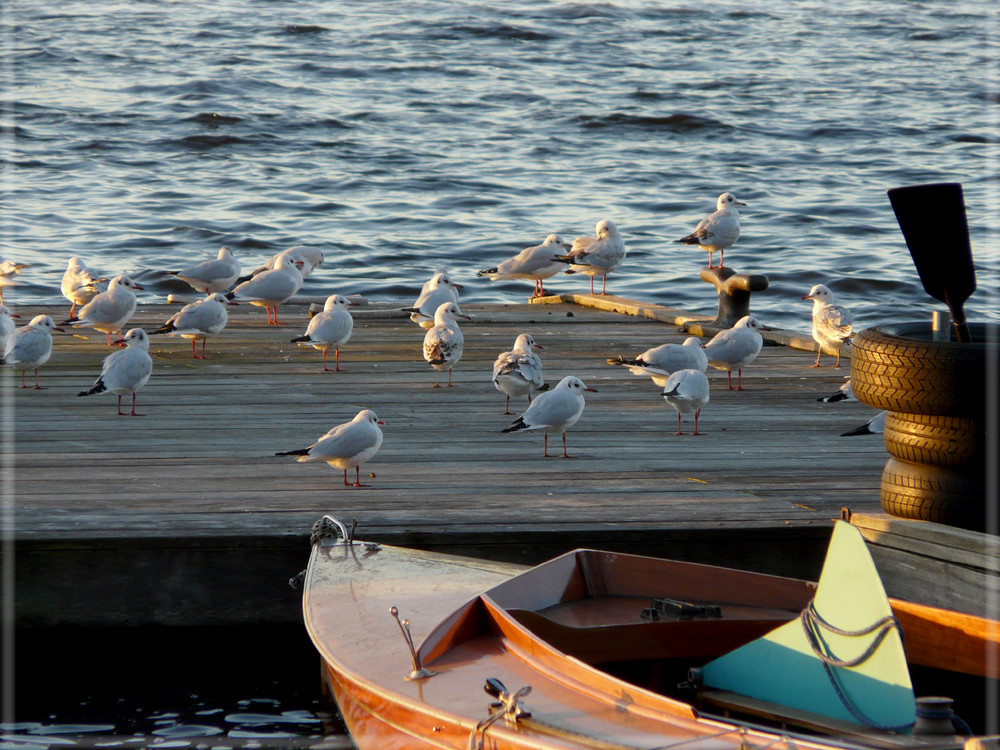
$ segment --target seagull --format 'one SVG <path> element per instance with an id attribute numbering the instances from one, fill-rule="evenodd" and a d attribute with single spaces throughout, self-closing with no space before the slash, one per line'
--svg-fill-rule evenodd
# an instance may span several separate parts
<path id="1" fill-rule="evenodd" d="M 300 269 L 304 279 L 308 277 L 316 267 L 320 266 L 324 261 L 324 255 L 320 250 L 303 245 L 298 245 L 280 252 L 271 257 L 264 265 L 257 268 L 248 275 L 239 279 L 240 283 L 275 267 L 280 257 L 289 257 L 294 261 L 300 259 L 303 263 Z"/>
<path id="2" fill-rule="evenodd" d="M 596 237 L 576 237 L 568 254 L 556 256 L 557 260 L 571 265 L 564 273 L 570 274 L 579 272 L 591 276 L 591 294 L 593 294 L 593 280 L 596 275 L 602 276 L 602 295 L 606 294 L 606 275 L 619 267 L 626 257 L 626 249 L 622 238 L 614 222 L 608 219 L 603 219 L 596 224 Z"/>
<path id="3" fill-rule="evenodd" d="M 857 401 L 852 389 L 850 377 L 847 377 L 844 382 L 837 391 L 830 395 L 825 397 L 818 398 L 817 401 L 822 402 L 831 403 L 843 401 L 846 402 Z"/>
<path id="4" fill-rule="evenodd" d="M 336 365 L 334 371 L 342 371 L 339 367 L 339 346 L 346 343 L 350 338 L 353 327 L 353 319 L 348 309 L 355 304 L 342 295 L 334 294 L 327 298 L 324 305 L 324 310 L 311 318 L 304 335 L 291 339 L 292 343 L 310 345 L 322 351 L 324 365 L 323 370 L 330 371 L 327 365 L 327 348 L 334 347 L 336 354 Z"/>
<path id="5" fill-rule="evenodd" d="M 140 328 L 131 328 L 123 338 L 125 348 L 109 355 L 103 360 L 102 370 L 93 387 L 78 393 L 79 397 L 110 391 L 118 396 L 117 416 L 145 416 L 135 412 L 136 392 L 148 382 L 152 369 L 152 360 L 148 352 L 149 340 L 145 331 Z M 122 394 L 132 394 L 132 408 L 130 413 L 124 414 L 121 410 Z"/>
<path id="6" fill-rule="evenodd" d="M 709 380 L 703 371 L 696 369 L 682 369 L 672 373 L 668 378 L 661 394 L 665 401 L 677 411 L 678 425 L 677 435 L 683 434 L 681 426 L 682 414 L 694 412 L 694 428 L 693 435 L 699 435 L 698 428 L 698 419 L 701 410 L 709 400 Z"/>
<path id="7" fill-rule="evenodd" d="M 535 286 L 534 297 L 544 296 L 543 280 L 551 277 L 563 269 L 564 265 L 561 261 L 554 260 L 556 255 L 562 254 L 571 249 L 571 245 L 564 242 L 558 234 L 549 234 L 542 244 L 526 248 L 516 255 L 502 262 L 496 267 L 479 271 L 476 277 L 487 277 L 492 281 L 512 279 L 525 279 L 534 280 Z"/>
<path id="8" fill-rule="evenodd" d="M 294 260 L 287 256 L 280 256 L 273 268 L 263 272 L 238 285 L 225 296 L 230 300 L 245 301 L 256 306 L 265 307 L 268 318 L 268 324 L 280 325 L 277 318 L 277 306 L 284 303 L 297 293 L 302 285 L 304 279 L 300 270 L 304 262 L 300 259 Z M 271 314 L 273 309 L 273 324 Z"/>
<path id="9" fill-rule="evenodd" d="M 62 324 L 77 327 L 89 327 L 107 334 L 108 344 L 112 345 L 111 334 L 118 333 L 119 337 L 118 343 L 122 343 L 121 329 L 132 317 L 138 303 L 133 290 L 144 289 L 123 274 L 112 279 L 107 290 L 97 295 L 80 309 L 78 317 L 71 317 Z"/>
<path id="10" fill-rule="evenodd" d="M 434 315 L 434 326 L 426 332 L 423 344 L 424 359 L 433 366 L 436 372 L 435 388 L 439 387 L 439 371 L 447 371 L 449 376 L 448 387 L 452 387 L 451 376 L 452 367 L 461 359 L 464 345 L 464 337 L 456 322 L 458 318 L 469 320 L 469 316 L 462 313 L 455 302 L 445 302 L 438 307 Z"/>
<path id="11" fill-rule="evenodd" d="M 566 430 L 577 422 L 582 414 L 585 404 L 583 391 L 596 392 L 596 389 L 588 387 L 576 376 L 566 376 L 552 389 L 539 394 L 526 410 L 509 427 L 502 429 L 503 433 L 521 430 L 543 430 L 545 434 L 543 456 L 548 457 L 547 448 L 548 433 L 562 433 L 564 450 L 563 457 L 568 458 L 566 443 Z"/>
<path id="12" fill-rule="evenodd" d="M 886 411 L 882 411 L 863 425 L 859 427 L 841 434 L 841 436 L 852 436 L 872 434 L 882 434 L 884 431 L 887 413 Z"/>
<path id="13" fill-rule="evenodd" d="M 14 281 L 14 277 L 20 274 L 21 270 L 32 265 L 27 263 L 18 263 L 8 259 L 0 258 L 0 304 L 4 304 L 3 297 L 3 289 L 16 286 L 16 282 Z"/>
<path id="14" fill-rule="evenodd" d="M 3 353 L 7 342 L 14 332 L 16 327 L 13 318 L 18 318 L 19 316 L 11 312 L 9 308 L 4 305 L 0 305 L 0 357 Z"/>
<path id="15" fill-rule="evenodd" d="M 692 233 L 676 241 L 691 245 L 699 245 L 710 254 L 708 268 L 712 268 L 712 253 L 717 249 L 720 253 L 720 259 L 719 268 L 723 267 L 723 258 L 724 250 L 734 244 L 740 236 L 739 215 L 738 207 L 748 205 L 737 200 L 731 192 L 725 192 L 718 197 L 717 204 L 717 210 L 700 221 Z"/>
<path id="16" fill-rule="evenodd" d="M 541 358 L 532 350 L 542 348 L 529 334 L 523 333 L 517 336 L 512 350 L 501 353 L 493 365 L 492 381 L 497 390 L 506 394 L 507 398 L 504 414 L 511 414 L 509 407 L 510 397 L 527 395 L 530 406 L 532 392 L 543 389 L 544 383 Z"/>
<path id="17" fill-rule="evenodd" d="M 763 340 L 759 331 L 764 328 L 756 317 L 748 315 L 743 317 L 731 328 L 716 334 L 704 347 L 710 367 L 727 371 L 729 383 L 729 389 L 733 389 L 731 382 L 731 369 L 738 369 L 738 386 L 735 390 L 742 390 L 741 369 L 755 359 L 762 348 Z"/>
<path id="18" fill-rule="evenodd" d="M 824 346 L 835 349 L 837 358 L 835 367 L 840 367 L 841 348 L 848 343 L 853 333 L 852 323 L 853 317 L 849 309 L 836 303 L 833 293 L 826 285 L 818 284 L 812 287 L 807 295 L 803 296 L 802 300 L 813 300 L 812 321 L 812 336 L 818 345 L 817 358 L 812 367 L 820 367 L 820 359 Z"/>
<path id="19" fill-rule="evenodd" d="M 655 384 L 662 388 L 666 387 L 668 377 L 674 372 L 684 369 L 695 369 L 705 373 L 709 364 L 699 337 L 690 336 L 681 344 L 665 344 L 648 350 L 630 360 L 620 355 L 616 358 L 607 360 L 608 364 L 626 366 L 634 375 L 649 376 Z"/>
<path id="20" fill-rule="evenodd" d="M 215 292 L 200 300 L 186 305 L 171 317 L 159 328 L 150 332 L 149 335 L 165 334 L 190 339 L 192 343 L 193 358 L 207 359 L 205 351 L 207 337 L 220 333 L 225 327 L 228 321 L 227 306 L 237 304 L 226 299 L 225 295 Z M 198 356 L 196 348 L 196 340 L 202 341 L 202 356 Z"/>
<path id="21" fill-rule="evenodd" d="M 445 271 L 438 271 L 425 283 L 421 293 L 412 307 L 405 310 L 411 313 L 410 319 L 427 330 L 436 324 L 434 320 L 436 312 L 443 303 L 452 302 L 458 304 L 458 290 L 464 288 L 459 284 L 453 282 Z"/>
<path id="22" fill-rule="evenodd" d="M 228 246 L 222 246 L 218 252 L 217 258 L 213 260 L 208 260 L 180 271 L 173 271 L 167 273 L 187 283 L 196 290 L 208 294 L 227 291 L 238 279 L 241 267 Z"/>
<path id="23" fill-rule="evenodd" d="M 100 292 L 98 282 L 107 280 L 85 265 L 81 258 L 74 256 L 69 261 L 61 281 L 61 292 L 72 304 L 69 316 L 73 316 L 77 305 L 84 305 L 92 300 Z"/>
<path id="24" fill-rule="evenodd" d="M 344 471 L 344 485 L 348 487 L 347 469 L 353 466 L 356 470 L 356 481 L 353 486 L 362 488 L 359 465 L 371 459 L 378 451 L 383 441 L 383 435 L 379 425 L 385 425 L 372 410 L 364 409 L 357 414 L 352 421 L 336 426 L 307 448 L 276 453 L 276 456 L 296 455 L 298 462 L 306 462 L 321 461 Z"/>
<path id="25" fill-rule="evenodd" d="M 57 326 L 50 317 L 45 315 L 37 315 L 25 326 L 18 328 L 8 337 L 3 350 L 2 364 L 14 367 L 22 371 L 22 388 L 27 388 L 24 375 L 28 369 L 33 369 L 36 377 L 36 389 L 41 389 L 38 377 L 38 368 L 50 359 L 52 348 L 51 332 L 65 330 Z"/>

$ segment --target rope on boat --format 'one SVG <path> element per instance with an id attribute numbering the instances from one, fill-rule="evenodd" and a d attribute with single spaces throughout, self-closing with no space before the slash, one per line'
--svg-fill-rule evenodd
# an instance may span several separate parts
<path id="1" fill-rule="evenodd" d="M 530 685 L 526 685 L 511 693 L 503 692 L 498 698 L 498 702 L 492 705 L 495 709 L 487 718 L 478 722 L 469 737 L 466 750 L 484 750 L 486 732 L 492 725 L 502 719 L 506 719 L 515 724 L 518 717 L 524 714 L 524 709 L 520 702 L 521 698 L 529 694 L 532 689 Z"/>
<path id="2" fill-rule="evenodd" d="M 850 631 L 837 628 L 822 618 L 812 600 L 800 615 L 800 620 L 810 646 L 823 665 L 829 680 L 843 706 L 858 722 L 868 727 L 884 731 L 900 731 L 913 727 L 913 722 L 895 726 L 884 725 L 874 721 L 865 715 L 850 699 L 842 689 L 832 667 L 853 668 L 867 661 L 877 650 L 889 633 L 895 630 L 903 637 L 902 627 L 898 619 L 891 615 L 882 618 L 866 628 Z M 837 635 L 849 637 L 859 637 L 875 633 L 874 637 L 863 653 L 852 659 L 839 659 L 827 653 L 823 648 L 821 637 L 821 630 L 825 630 Z"/>

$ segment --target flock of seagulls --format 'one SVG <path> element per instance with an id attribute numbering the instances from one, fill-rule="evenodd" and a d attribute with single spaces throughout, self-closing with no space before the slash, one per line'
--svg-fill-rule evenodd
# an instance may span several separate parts
<path id="1" fill-rule="evenodd" d="M 71 328 L 89 328 L 106 333 L 108 343 L 124 347 L 105 358 L 96 382 L 78 396 L 110 392 L 118 396 L 118 415 L 142 416 L 135 411 L 136 394 L 149 380 L 152 370 L 148 336 L 164 334 L 191 340 L 194 359 L 205 359 L 206 340 L 226 328 L 229 305 L 245 303 L 266 308 L 268 325 L 278 325 L 278 307 L 298 293 L 309 274 L 324 261 L 321 251 L 298 245 L 277 254 L 246 276 L 230 248 L 222 247 L 216 257 L 169 274 L 207 296 L 184 307 L 152 332 L 135 327 L 121 335 L 136 310 L 138 285 L 124 274 L 108 278 L 87 267 L 80 257 L 71 257 L 61 283 L 61 292 L 72 304 L 68 319 L 58 325 L 48 315 L 40 315 L 16 329 L 12 311 L 2 304 L 2 291 L 16 285 L 15 277 L 28 265 L 0 259 L 0 348 L 3 364 L 22 370 L 22 387 L 27 388 L 26 373 L 34 369 L 36 389 L 40 388 L 37 369 L 51 357 L 53 333 Z M 708 367 L 726 371 L 729 390 L 742 390 L 742 369 L 754 361 L 762 349 L 764 325 L 750 314 L 704 343 L 696 337 L 650 349 L 633 357 L 619 356 L 606 362 L 652 380 L 666 404 L 676 411 L 680 435 L 684 415 L 693 415 L 693 435 L 698 435 L 698 417 L 710 398 Z M 498 354 L 490 377 L 495 388 L 506 397 L 504 415 L 510 415 L 510 398 L 527 398 L 528 406 L 503 432 L 540 431 L 544 434 L 543 455 L 548 457 L 548 434 L 562 435 L 563 457 L 568 457 L 566 431 L 579 421 L 585 407 L 584 393 L 597 391 L 572 374 L 551 388 L 545 383 L 539 345 L 529 333 L 519 334 L 510 350 Z M 602 277 L 602 294 L 607 294 L 607 276 L 621 266 L 628 253 L 616 223 L 604 218 L 596 224 L 595 236 L 579 237 L 567 244 L 557 233 L 476 275 L 491 280 L 523 279 L 535 282 L 534 296 L 545 296 L 544 281 L 561 272 L 589 276 L 592 295 L 595 277 Z M 425 283 L 409 312 L 411 321 L 424 329 L 423 358 L 435 370 L 435 388 L 441 387 L 440 373 L 448 372 L 448 386 L 452 386 L 452 370 L 462 357 L 465 340 L 458 321 L 471 319 L 459 309 L 460 285 L 441 269 Z M 343 471 L 346 486 L 350 467 L 356 471 L 354 486 L 360 486 L 360 465 L 374 457 L 383 443 L 382 422 L 371 409 L 363 409 L 352 421 L 336 426 L 305 449 L 279 452 L 277 456 L 296 456 L 299 462 L 324 462 Z M 349 342 L 353 329 L 350 300 L 336 293 L 327 299 L 323 311 L 312 317 L 304 333 L 290 342 L 321 351 L 324 371 L 329 371 L 327 355 L 331 348 L 335 354 L 335 371 L 340 371 L 340 347 Z M 827 287 L 817 283 L 802 300 L 812 300 L 812 334 L 819 347 L 816 367 L 825 348 L 839 356 L 853 334 L 852 316 Z M 676 241 L 698 246 L 709 254 L 708 268 L 717 249 L 721 268 L 724 252 L 740 238 L 739 207 L 747 206 L 728 191 L 718 197 L 717 210 L 700 221 L 692 233 Z M 853 399 L 849 379 L 837 393 L 818 400 L 830 402 Z M 864 426 L 845 435 L 881 431 L 884 414 Z M 122 397 L 132 396 L 131 411 L 122 412 Z M 737 371 L 737 387 L 732 384 L 732 371 Z"/>

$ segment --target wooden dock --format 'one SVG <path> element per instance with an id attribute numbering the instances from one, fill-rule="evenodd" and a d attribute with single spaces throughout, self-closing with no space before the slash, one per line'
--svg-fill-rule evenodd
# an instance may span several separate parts
<path id="1" fill-rule="evenodd" d="M 816 399 L 837 390 L 850 368 L 809 368 L 815 354 L 789 346 L 769 345 L 743 373 L 744 391 L 728 391 L 725 373 L 710 369 L 711 400 L 700 416 L 703 436 L 675 435 L 676 417 L 653 383 L 605 361 L 685 338 L 674 319 L 633 301 L 594 300 L 608 310 L 551 299 L 550 304 L 462 305 L 473 320 L 463 324 L 466 352 L 454 371 L 454 387 L 433 389 L 434 373 L 421 356 L 422 331 L 394 306 L 357 306 L 352 340 L 341 351 L 342 372 L 323 372 L 320 352 L 289 343 L 308 323 L 305 305 L 281 307 L 282 327 L 265 326 L 264 310 L 244 305 L 231 308 L 228 328 L 208 343 L 208 361 L 193 360 L 188 340 L 152 337 L 153 376 L 137 399 L 142 418 L 117 417 L 113 394 L 76 397 L 93 383 L 109 350 L 103 334 L 84 329 L 56 336 L 53 358 L 39 370 L 44 391 L 21 390 L 20 375 L 4 367 L 2 394 L 7 451 L 7 493 L 13 490 L 18 625 L 216 624 L 297 620 L 298 596 L 286 582 L 306 564 L 310 526 L 325 513 L 358 522 L 358 538 L 531 563 L 577 545 L 617 548 L 797 575 L 818 573 L 830 527 L 843 508 L 878 513 L 880 475 L 887 456 L 880 436 L 839 437 L 875 413 L 861 403 L 823 404 Z M 492 362 L 524 331 L 541 343 L 547 383 L 573 373 L 600 392 L 589 395 L 582 420 L 567 434 L 571 458 L 543 458 L 541 433 L 500 434 L 515 417 L 503 415 L 504 397 L 490 382 Z M 362 408 L 372 408 L 386 423 L 382 451 L 360 470 L 368 488 L 343 487 L 341 472 L 322 464 L 301 464 L 273 453 L 307 446 L 334 425 L 351 419 Z M 177 305 L 141 305 L 130 325 L 153 329 L 176 311 Z M 21 325 L 40 312 L 62 321 L 68 310 L 21 307 Z M 776 333 L 775 340 L 810 343 L 806 335 Z"/>

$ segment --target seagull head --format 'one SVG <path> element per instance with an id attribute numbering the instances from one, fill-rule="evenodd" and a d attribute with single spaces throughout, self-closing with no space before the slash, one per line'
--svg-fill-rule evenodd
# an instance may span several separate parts
<path id="1" fill-rule="evenodd" d="M 817 284 L 812 287 L 807 295 L 802 297 L 803 300 L 812 300 L 822 302 L 828 302 L 832 301 L 833 295 L 829 288 L 822 284 Z"/>
<path id="2" fill-rule="evenodd" d="M 747 204 L 736 199 L 735 195 L 730 192 L 725 192 L 718 197 L 717 204 L 717 210 L 725 210 L 729 209 L 736 210 L 736 207 L 746 207 Z"/>

